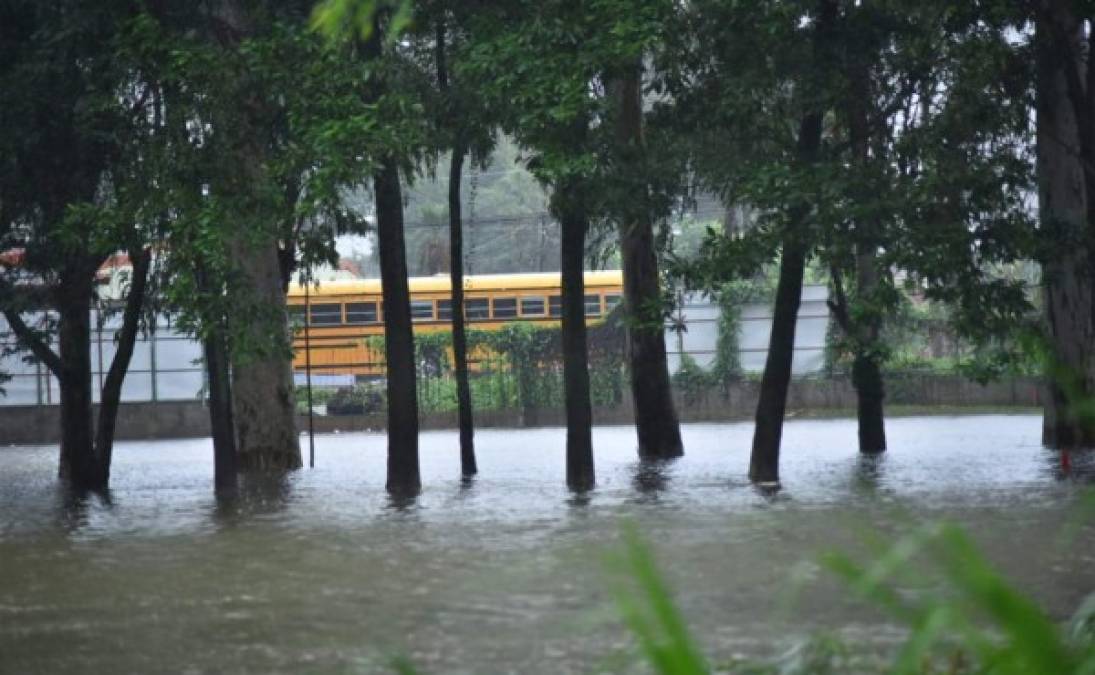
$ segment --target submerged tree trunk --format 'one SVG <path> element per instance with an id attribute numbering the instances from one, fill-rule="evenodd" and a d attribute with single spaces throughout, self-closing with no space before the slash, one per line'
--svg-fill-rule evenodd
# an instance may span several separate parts
<path id="1" fill-rule="evenodd" d="M 790 228 L 784 235 L 770 338 L 755 417 L 755 428 L 751 455 L 749 475 L 750 480 L 761 483 L 771 483 L 779 481 L 779 454 L 787 395 L 791 378 L 797 316 L 801 300 L 807 250 L 806 233 L 806 207 L 799 207 L 793 215 Z M 812 161 L 820 144 L 822 116 L 819 112 L 804 115 L 799 127 L 798 154 L 801 161 Z"/>
<path id="2" fill-rule="evenodd" d="M 1081 126 L 1091 127 L 1092 119 L 1078 119 L 1076 102 L 1070 96 L 1068 78 L 1084 74 L 1081 52 L 1083 28 L 1066 4 L 1053 2 L 1040 18 L 1036 29 L 1037 163 L 1040 220 L 1046 243 L 1043 260 L 1045 318 L 1050 346 L 1050 357 L 1043 427 L 1043 443 L 1051 447 L 1068 448 L 1095 444 L 1095 418 L 1078 414 L 1079 406 L 1095 397 L 1095 359 L 1091 358 L 1095 339 L 1092 245 L 1093 238 L 1091 212 L 1094 206 L 1083 164 L 1085 152 Z"/>
<path id="3" fill-rule="evenodd" d="M 253 340 L 247 340 L 262 347 L 254 352 L 242 355 L 233 353 L 232 377 L 233 419 L 236 429 L 238 469 L 245 471 L 280 471 L 300 468 L 302 464 L 296 420 L 288 323 L 281 283 L 281 271 L 276 244 L 267 238 L 255 245 L 238 237 L 231 246 L 246 285 L 240 292 L 262 309 L 262 319 L 237 330 L 252 333 Z"/>
<path id="4" fill-rule="evenodd" d="M 620 160 L 617 170 L 636 179 L 622 181 L 619 236 L 627 317 L 627 352 L 639 454 L 643 459 L 665 459 L 683 455 L 679 424 L 673 400 L 667 362 L 661 291 L 644 160 L 641 97 L 641 62 L 635 62 L 614 84 L 618 100 L 617 141 L 620 146 Z"/>
<path id="5" fill-rule="evenodd" d="M 852 381 L 856 392 L 859 451 L 870 454 L 885 452 L 886 447 L 883 401 L 885 393 L 881 370 L 881 315 L 878 309 L 877 295 L 880 283 L 877 255 L 877 228 L 862 215 L 856 224 L 855 265 L 856 295 L 860 306 L 855 318 L 850 318 L 845 302 L 843 326 L 847 335 L 852 339 L 855 351 L 852 372 Z M 854 163 L 866 171 L 870 160 L 870 133 L 867 107 L 873 99 L 871 84 L 871 64 L 861 57 L 852 67 L 850 97 L 848 104 L 849 130 Z M 875 195 L 862 195 L 867 201 Z"/>
<path id="6" fill-rule="evenodd" d="M 595 483 L 595 477 L 591 433 L 592 421 L 584 298 L 585 240 L 589 223 L 581 188 L 570 182 L 558 186 L 552 198 L 561 229 L 561 321 L 565 410 L 567 430 L 566 449 L 566 464 L 567 484 L 572 490 L 581 491 L 591 489 Z"/>
<path id="7" fill-rule="evenodd" d="M 241 348 L 232 348 L 232 390 L 239 470 L 284 471 L 302 466 L 295 416 L 290 345 L 276 224 L 259 214 L 267 200 L 264 191 L 272 188 L 267 166 L 267 147 L 263 129 L 269 116 L 268 105 L 253 75 L 239 57 L 243 43 L 259 34 L 264 17 L 259 8 L 242 0 L 219 0 L 211 6 L 210 38 L 225 50 L 225 67 L 237 108 L 236 113 L 215 123 L 223 137 L 232 171 L 213 187 L 236 203 L 248 204 L 235 212 L 237 233 L 228 245 L 237 268 L 239 283 L 228 284 L 228 292 L 258 311 L 243 317 L 227 317 L 231 320 L 248 322 L 232 328 L 232 334 L 240 337 Z"/>
<path id="8" fill-rule="evenodd" d="M 794 233 L 784 239 L 770 338 L 755 417 L 755 427 L 750 464 L 749 479 L 755 482 L 779 482 L 779 454 L 787 395 L 791 376 L 797 315 L 800 303 L 805 265 L 805 247 Z"/>
<path id="9" fill-rule="evenodd" d="M 60 391 L 61 441 L 58 476 L 72 487 L 81 490 L 103 491 L 108 487 L 114 432 L 121 388 L 132 354 L 146 287 L 150 253 L 145 252 L 134 258 L 134 278 L 127 301 L 116 353 L 104 383 L 97 427 L 94 421 L 91 346 L 91 313 L 95 278 L 101 259 L 95 255 L 82 256 L 67 265 L 61 274 L 58 286 L 52 296 L 58 318 L 57 331 L 59 351 L 55 352 L 24 322 L 18 312 L 5 310 L 4 316 L 19 339 L 49 370 L 58 380 Z"/>
<path id="10" fill-rule="evenodd" d="M 855 355 L 852 371 L 852 379 L 857 398 L 858 439 L 860 453 L 876 454 L 886 451 L 886 443 L 883 402 L 884 398 L 884 384 L 878 360 L 869 354 L 861 353 Z"/>
<path id="11" fill-rule="evenodd" d="M 831 268 L 834 298 L 828 299 L 828 306 L 840 329 L 851 343 L 853 353 L 852 382 L 856 393 L 859 449 L 862 453 L 875 454 L 886 450 L 883 410 L 884 387 L 878 353 L 880 321 L 870 310 L 861 310 L 854 321 L 844 288 L 840 269 L 834 264 Z M 877 272 L 875 256 L 860 254 L 857 258 L 857 292 L 870 295 L 877 286 Z"/>
<path id="12" fill-rule="evenodd" d="M 804 202 L 792 207 L 789 224 L 783 235 L 782 254 L 768 350 L 757 405 L 749 474 L 750 480 L 760 483 L 774 483 L 779 481 L 779 454 L 786 402 L 792 370 L 797 313 L 800 305 L 806 259 L 810 248 L 808 220 L 811 204 Z M 812 110 L 802 114 L 797 135 L 796 160 L 804 166 L 814 162 L 819 151 L 824 113 L 820 110 Z M 819 10 L 814 29 L 812 57 L 820 63 L 828 47 L 827 43 L 836 17 L 837 5 L 836 0 L 818 0 Z"/>
<path id="13" fill-rule="evenodd" d="M 92 277 L 80 269 L 70 275 L 62 275 L 58 306 L 58 333 L 61 370 L 57 375 L 60 388 L 60 408 L 62 428 L 59 475 L 77 489 L 104 490 L 107 484 L 95 452 L 92 401 L 92 367 L 90 354 Z"/>
<path id="14" fill-rule="evenodd" d="M 398 168 L 392 158 L 387 158 L 374 178 L 374 185 L 382 286 L 387 372 L 387 404 L 388 432 L 387 491 L 397 495 L 415 495 L 420 489 L 415 350 L 409 304 L 409 289 L 406 259 L 401 191 Z"/>
<path id="15" fill-rule="evenodd" d="M 123 382 L 131 361 L 140 322 L 140 316 L 145 300 L 148 277 L 151 264 L 151 250 L 143 250 L 131 256 L 132 266 L 132 275 L 124 309 L 122 326 L 117 338 L 116 351 L 102 386 L 95 443 L 99 470 L 105 488 L 109 481 L 116 421 Z"/>
<path id="16" fill-rule="evenodd" d="M 450 261 L 453 356 L 457 393 L 461 466 L 462 475 L 471 476 L 477 474 L 477 465 L 474 447 L 474 435 L 472 405 L 469 381 L 463 295 L 463 248 L 461 198 L 460 190 L 464 157 L 466 150 L 462 143 L 457 142 L 453 148 L 450 167 L 448 200 L 450 227 Z"/>
<path id="17" fill-rule="evenodd" d="M 214 483 L 216 490 L 236 488 L 238 466 L 232 409 L 229 358 L 222 328 L 216 328 L 203 340 L 203 347 L 209 392 L 209 410 L 214 452 Z"/>
<path id="18" fill-rule="evenodd" d="M 227 318 L 219 314 L 203 318 L 208 323 L 203 341 L 203 352 L 208 390 L 208 402 L 214 454 L 214 485 L 216 490 L 231 490 L 237 486 L 238 465 L 234 422 L 232 413 L 231 364 L 227 340 Z M 204 295 L 217 294 L 212 282 L 203 264 L 199 262 L 195 274 L 199 292 Z"/>
<path id="19" fill-rule="evenodd" d="M 467 357 L 467 343 L 465 326 L 463 278 L 464 274 L 463 235 L 461 188 L 463 165 L 468 149 L 462 130 L 459 106 L 452 97 L 448 107 L 449 117 L 447 123 L 458 128 L 455 135 L 450 162 L 448 200 L 450 231 L 450 247 L 451 315 L 454 370 L 457 392 L 461 474 L 466 477 L 477 474 L 477 463 L 474 448 L 474 429 Z M 447 26 L 443 17 L 436 26 L 435 54 L 439 90 L 445 95 L 449 94 L 449 76 L 446 51 Z"/>

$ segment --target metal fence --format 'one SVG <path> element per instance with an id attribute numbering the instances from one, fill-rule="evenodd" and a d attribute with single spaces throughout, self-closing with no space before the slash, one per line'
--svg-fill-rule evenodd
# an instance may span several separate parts
<path id="1" fill-rule="evenodd" d="M 138 335 L 130 365 L 121 392 L 121 401 L 157 401 L 199 399 L 204 392 L 204 377 L 201 359 L 201 345 L 191 337 L 176 330 L 167 316 L 159 316 L 152 331 Z M 6 321 L 0 315 L 0 372 L 8 375 L 11 379 L 0 385 L 6 392 L 0 398 L 0 406 L 25 405 L 47 405 L 59 403 L 59 386 L 57 380 L 42 363 L 28 356 L 27 352 L 8 353 L 17 342 Z M 119 312 L 91 312 L 92 331 L 91 352 L 94 398 L 98 401 L 100 390 L 116 351 L 116 335 L 122 320 Z M 25 314 L 24 319 L 31 325 L 39 325 L 46 317 L 42 314 Z M 58 346 L 55 340 L 51 347 L 56 350 Z"/>
<path id="2" fill-rule="evenodd" d="M 138 336 L 121 395 L 123 401 L 139 402 L 200 399 L 205 395 L 201 345 L 191 337 L 178 331 L 167 316 L 159 316 L 154 329 Z M 714 362 L 718 337 L 719 307 L 703 294 L 688 294 L 674 317 L 684 323 L 685 331 L 666 328 L 666 340 L 671 373 L 679 370 L 682 352 L 687 354 L 702 367 L 709 368 Z M 0 355 L 0 373 L 6 373 L 11 379 L 1 385 L 5 392 L 0 398 L 0 406 L 57 404 L 60 400 L 58 383 L 45 366 L 24 352 L 8 354 L 16 339 L 0 315 Z M 824 363 L 825 335 L 830 321 L 826 305 L 827 289 L 823 286 L 808 286 L 804 290 L 797 326 L 793 369 L 796 375 L 819 371 Z M 742 367 L 747 373 L 763 370 L 771 324 L 771 306 L 758 303 L 742 307 L 739 340 Z M 101 312 L 92 311 L 92 341 L 93 393 L 96 401 L 116 350 L 116 334 L 122 325 L 119 312 Z M 319 387 L 337 387 L 352 384 L 355 377 L 312 370 L 312 385 Z M 25 318 L 32 326 L 43 320 L 43 315 L 27 314 Z M 305 373 L 295 373 L 297 385 L 304 385 Z"/>
<path id="3" fill-rule="evenodd" d="M 715 362 L 719 328 L 720 308 L 711 298 L 699 293 L 685 294 L 674 316 L 686 329 L 680 332 L 669 325 L 666 330 L 666 341 L 670 372 L 675 372 L 680 369 L 681 353 L 688 354 L 701 368 L 711 368 Z M 827 304 L 828 290 L 825 285 L 809 285 L 804 287 L 796 325 L 794 354 L 792 368 L 794 374 L 798 375 L 820 372 L 824 366 L 825 352 L 825 340 L 830 320 Z M 762 372 L 766 360 L 772 319 L 772 306 L 767 303 L 748 303 L 741 308 L 739 331 L 739 353 L 742 370 L 748 373 Z"/>

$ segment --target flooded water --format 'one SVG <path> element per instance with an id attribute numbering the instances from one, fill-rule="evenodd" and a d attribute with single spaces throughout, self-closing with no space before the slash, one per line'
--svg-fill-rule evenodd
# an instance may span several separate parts
<path id="1" fill-rule="evenodd" d="M 1056 617 L 1066 617 L 1095 586 L 1095 528 L 1080 518 L 1079 500 L 1095 474 L 1095 458 L 1074 456 L 1070 476 L 1062 475 L 1058 455 L 1039 447 L 1040 418 L 1029 416 L 900 418 L 888 422 L 891 451 L 876 461 L 856 455 L 854 420 L 791 421 L 784 433 L 783 490 L 774 496 L 759 493 L 745 482 L 752 425 L 686 425 L 686 457 L 665 467 L 643 468 L 636 462 L 631 428 L 598 428 L 595 432 L 598 488 L 580 498 L 564 490 L 563 429 L 480 431 L 477 438 L 481 478 L 461 484 L 455 431 L 422 434 L 423 495 L 411 504 L 392 504 L 383 491 L 385 438 L 359 433 L 317 437 L 316 464 L 275 485 L 245 485 L 238 500 L 217 502 L 212 493 L 211 443 L 207 440 L 121 443 L 116 449 L 111 502 L 70 503 L 55 487 L 55 447 L 0 448 L 0 671 L 116 673 L 177 672 L 385 672 L 393 655 L 407 656 L 424 673 L 583 673 L 616 666 L 632 646 L 606 585 L 606 555 L 617 547 L 623 521 L 632 523 L 650 542 L 700 643 L 714 660 L 776 652 L 822 628 L 857 643 L 886 646 L 901 634 L 871 609 L 855 602 L 812 563 L 825 548 L 855 548 L 868 531 L 896 537 L 929 520 L 949 519 L 967 527 L 993 562 Z"/>

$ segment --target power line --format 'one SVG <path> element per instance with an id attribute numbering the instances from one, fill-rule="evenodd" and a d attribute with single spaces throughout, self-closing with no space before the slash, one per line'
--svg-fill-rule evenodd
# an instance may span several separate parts
<path id="1" fill-rule="evenodd" d="M 464 228 L 473 227 L 527 224 L 539 227 L 542 219 L 547 223 L 557 227 L 557 223 L 548 211 L 525 213 L 500 216 L 489 218 L 477 218 L 473 221 L 464 221 Z M 447 229 L 450 225 L 446 222 L 411 221 L 404 223 L 404 228 L 409 230 L 414 229 Z M 709 218 L 716 219 L 724 215 L 722 211 L 710 210 L 706 211 L 687 212 L 680 215 L 700 218 Z M 671 220 L 679 220 L 678 217 Z"/>

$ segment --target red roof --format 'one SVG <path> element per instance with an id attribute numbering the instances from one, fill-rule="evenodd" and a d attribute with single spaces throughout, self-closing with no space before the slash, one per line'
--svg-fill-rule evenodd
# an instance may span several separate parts
<path id="1" fill-rule="evenodd" d="M 5 251 L 0 251 L 0 264 L 11 267 L 21 265 L 25 257 L 25 250 L 21 248 L 18 248 Z"/>
<path id="2" fill-rule="evenodd" d="M 352 260 L 344 258 L 339 258 L 338 269 L 349 273 L 356 278 L 362 278 L 363 275 L 359 266 Z"/>

